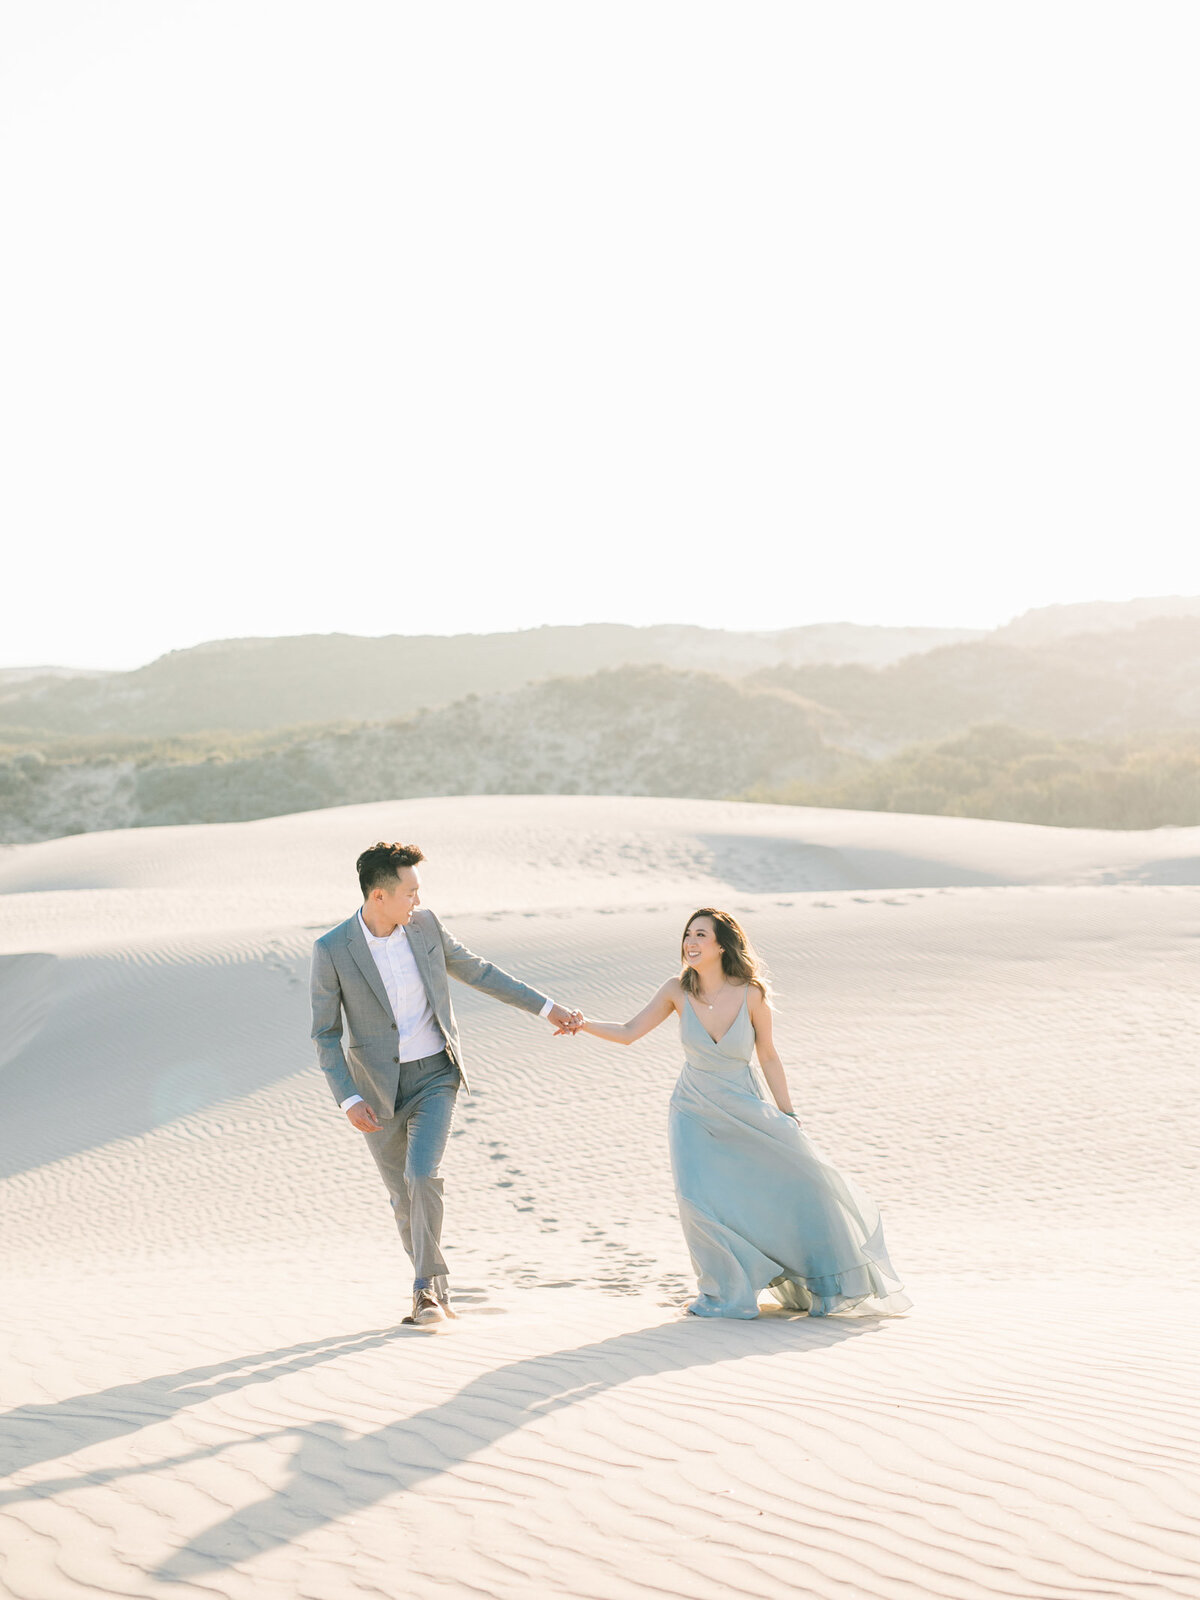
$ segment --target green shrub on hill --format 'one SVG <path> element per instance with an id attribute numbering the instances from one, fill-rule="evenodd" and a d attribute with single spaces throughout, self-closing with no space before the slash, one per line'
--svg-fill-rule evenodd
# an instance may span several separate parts
<path id="1" fill-rule="evenodd" d="M 756 786 L 745 797 L 758 800 L 865 810 L 965 816 L 1060 826 L 1130 829 L 1200 824 L 1200 735 L 1188 733 L 1136 741 L 1058 740 L 1003 724 L 990 724 L 944 742 L 913 746 L 840 782 Z"/>

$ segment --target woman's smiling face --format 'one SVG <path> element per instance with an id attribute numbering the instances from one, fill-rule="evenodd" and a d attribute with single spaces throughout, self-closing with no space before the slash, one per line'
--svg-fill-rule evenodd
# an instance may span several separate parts
<path id="1" fill-rule="evenodd" d="M 701 966 L 715 955 L 719 957 L 721 948 L 717 940 L 714 926 L 711 918 L 703 916 L 694 918 L 688 926 L 683 942 L 683 956 L 686 964 L 693 967 Z"/>

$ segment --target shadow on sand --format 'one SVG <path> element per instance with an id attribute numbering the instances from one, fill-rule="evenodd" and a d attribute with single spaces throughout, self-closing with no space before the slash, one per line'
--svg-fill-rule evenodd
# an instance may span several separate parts
<path id="1" fill-rule="evenodd" d="M 408 1328 L 396 1327 L 328 1338 L 263 1352 L 48 1403 L 23 1405 L 0 1415 L 0 1476 L 6 1476 L 162 1422 L 186 1409 L 254 1384 L 267 1382 L 341 1356 L 377 1348 L 399 1338 L 425 1337 Z M 93 1482 L 92 1474 L 83 1474 L 76 1482 Z M 0 1494 L 0 1504 L 10 1503 L 13 1496 Z"/>
<path id="2" fill-rule="evenodd" d="M 0 1506 L 164 1471 L 221 1454 L 240 1445 L 289 1438 L 296 1440 L 286 1482 L 271 1494 L 199 1533 L 149 1574 L 161 1581 L 187 1581 L 229 1568 L 454 1469 L 530 1423 L 636 1379 L 762 1354 L 799 1356 L 878 1331 L 887 1319 L 820 1320 L 768 1313 L 755 1322 L 675 1322 L 509 1363 L 480 1375 L 448 1399 L 364 1435 L 355 1435 L 336 1422 L 322 1421 L 238 1437 L 173 1458 L 81 1474 L 0 1493 Z M 153 1424 L 206 1399 L 352 1353 L 379 1347 L 398 1337 L 428 1337 L 410 1330 L 394 1329 L 348 1335 L 73 1398 L 55 1405 L 27 1406 L 0 1417 L 0 1432 L 8 1439 L 25 1439 L 26 1451 L 5 1449 L 0 1468 L 8 1473 Z"/>

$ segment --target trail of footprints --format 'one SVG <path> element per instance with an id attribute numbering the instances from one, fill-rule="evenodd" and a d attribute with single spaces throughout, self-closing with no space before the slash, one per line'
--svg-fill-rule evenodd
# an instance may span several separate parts
<path id="1" fill-rule="evenodd" d="M 506 1270 L 505 1281 L 515 1287 L 549 1289 L 589 1286 L 607 1294 L 621 1296 L 637 1294 L 656 1286 L 665 1297 L 661 1304 L 675 1306 L 690 1297 L 692 1291 L 683 1276 L 669 1275 L 655 1279 L 656 1258 L 637 1250 L 620 1237 L 613 1237 L 610 1230 L 593 1223 L 586 1226 L 579 1236 L 581 1262 L 591 1260 L 592 1270 L 571 1278 L 548 1278 L 535 1267 L 519 1263 Z M 491 1163 L 504 1164 L 492 1184 L 518 1214 L 534 1215 L 538 1210 L 538 1198 L 533 1192 L 523 1192 L 527 1174 L 514 1163 L 502 1140 L 490 1139 L 481 1145 Z M 455 1138 L 465 1137 L 480 1119 L 478 1113 L 465 1110 L 451 1136 Z M 537 1219 L 539 1233 L 556 1235 L 564 1225 L 557 1215 L 540 1215 Z M 624 1219 L 614 1226 L 621 1231 L 632 1225 Z M 497 1260 L 512 1261 L 507 1253 Z"/>

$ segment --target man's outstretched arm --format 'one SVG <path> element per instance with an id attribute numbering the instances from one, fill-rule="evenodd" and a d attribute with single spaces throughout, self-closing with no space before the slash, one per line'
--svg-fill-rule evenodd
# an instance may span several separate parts
<path id="1" fill-rule="evenodd" d="M 555 1003 L 551 999 L 494 964 L 480 957 L 454 938 L 437 917 L 432 916 L 444 948 L 447 970 L 454 978 L 480 990 L 505 1003 L 547 1019 L 560 1030 L 574 1032 L 578 1015 Z"/>

